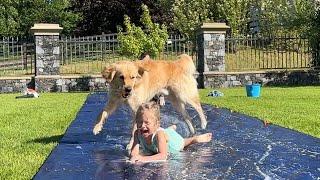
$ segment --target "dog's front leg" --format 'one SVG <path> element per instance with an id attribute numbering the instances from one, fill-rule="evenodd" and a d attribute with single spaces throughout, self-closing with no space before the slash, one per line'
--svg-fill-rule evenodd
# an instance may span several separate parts
<path id="1" fill-rule="evenodd" d="M 126 150 L 127 148 L 128 152 L 132 152 L 131 151 L 133 145 L 134 139 L 134 134 L 137 129 L 137 124 L 135 120 L 135 118 L 133 118 L 132 121 L 132 134 L 129 142 L 126 147 Z"/>
<path id="2" fill-rule="evenodd" d="M 109 116 L 116 110 L 119 104 L 119 100 L 114 98 L 112 99 L 110 99 L 107 104 L 103 109 L 103 110 L 99 115 L 96 121 L 96 123 L 93 130 L 93 134 L 95 135 L 99 133 L 102 129 L 104 124 Z"/>
<path id="3" fill-rule="evenodd" d="M 137 109 L 138 109 L 136 105 L 136 104 L 133 103 L 132 105 L 132 103 L 128 105 L 131 107 L 132 111 L 132 122 L 131 120 L 132 126 L 132 132 L 131 137 L 128 144 L 127 144 L 126 148 L 130 155 L 130 153 L 133 145 L 134 139 L 134 134 L 137 129 L 136 117 Z"/>

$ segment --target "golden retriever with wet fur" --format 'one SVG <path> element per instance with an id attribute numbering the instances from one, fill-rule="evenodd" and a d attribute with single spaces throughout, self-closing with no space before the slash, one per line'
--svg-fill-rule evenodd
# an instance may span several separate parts
<path id="1" fill-rule="evenodd" d="M 197 82 L 193 76 L 196 70 L 190 55 L 182 54 L 178 60 L 174 61 L 155 61 L 151 60 L 147 57 L 141 61 L 121 61 L 108 66 L 103 70 L 102 75 L 110 85 L 109 100 L 97 119 L 96 123 L 93 130 L 93 134 L 98 134 L 102 129 L 103 125 L 110 114 L 114 112 L 120 104 L 125 103 L 132 109 L 134 118 L 137 110 L 140 105 L 149 101 L 158 93 L 160 93 L 166 89 L 169 93 L 166 98 L 170 101 L 177 111 L 181 113 L 192 134 L 194 133 L 194 128 L 191 122 L 191 120 L 185 108 L 185 104 L 189 104 L 198 112 L 201 122 L 201 128 L 206 129 L 207 121 L 200 103 L 197 86 Z M 136 123 L 133 119 L 133 133 L 136 128 Z M 132 137 L 128 146 L 129 149 L 132 144 Z"/>

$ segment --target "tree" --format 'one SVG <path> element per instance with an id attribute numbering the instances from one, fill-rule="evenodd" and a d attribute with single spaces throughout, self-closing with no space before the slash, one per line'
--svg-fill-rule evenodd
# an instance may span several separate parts
<path id="1" fill-rule="evenodd" d="M 117 32 L 117 26 L 123 26 L 124 18 L 125 14 L 130 17 L 130 21 L 138 26 L 142 25 L 140 21 L 140 15 L 142 12 L 141 5 L 144 4 L 148 6 L 150 13 L 152 21 L 161 24 L 165 24 L 169 25 L 172 21 L 171 14 L 166 11 L 168 10 L 163 7 L 160 2 L 162 0 L 141 0 L 137 1 L 127 0 L 110 0 L 106 1 L 88 0 L 73 0 L 71 8 L 73 11 L 78 12 L 83 14 L 83 19 L 78 25 L 77 29 L 75 33 L 78 35 L 95 35 L 103 33 L 113 33 Z"/>
<path id="2" fill-rule="evenodd" d="M 18 11 L 16 8 L 16 4 L 15 1 L 11 0 L 1 0 L 0 3 L 0 36 L 14 36 L 18 31 L 19 26 L 19 22 L 17 20 L 19 16 Z"/>
<path id="3" fill-rule="evenodd" d="M 41 15 L 38 20 L 40 22 L 52 23 L 56 23 L 60 24 L 63 28 L 63 34 L 70 34 L 75 28 L 78 22 L 78 21 L 82 19 L 81 14 L 82 13 L 75 13 L 70 10 L 71 5 L 69 0 L 47 0 L 47 4 L 43 5 L 47 8 L 46 9 L 42 9 L 41 14 Z"/>
<path id="4" fill-rule="evenodd" d="M 315 6 L 315 1 L 311 0 L 308 1 L 304 0 L 296 0 L 288 4 L 288 11 L 285 11 L 284 18 L 284 26 L 288 27 L 289 31 L 294 31 L 300 34 L 305 34 L 309 31 L 311 27 L 311 23 L 312 19 L 315 15 L 316 11 Z"/>
<path id="5" fill-rule="evenodd" d="M 173 25 L 179 32 L 185 35 L 190 38 L 194 38 L 195 33 L 198 27 L 204 22 L 227 22 L 231 27 L 234 33 L 238 34 L 246 31 L 247 25 L 247 21 L 248 7 L 250 0 L 232 0 L 228 1 L 220 0 L 167 0 L 166 7 L 171 5 L 172 11 L 174 14 L 174 21 Z"/>
<path id="6" fill-rule="evenodd" d="M 2 0 L 0 3 L 0 35 L 5 36 L 28 36 L 30 28 L 32 27 L 34 23 L 56 23 L 60 24 L 64 28 L 63 33 L 66 34 L 70 34 L 76 26 L 81 17 L 79 13 L 75 13 L 70 11 L 70 0 L 15 0 L 17 1 L 9 0 Z"/>
<path id="7" fill-rule="evenodd" d="M 175 0 L 174 5 L 173 3 L 174 21 L 174 27 L 178 29 L 180 33 L 181 33 L 191 39 L 195 39 L 195 32 L 202 22 L 208 20 L 209 13 L 208 8 L 208 0 Z"/>
<path id="8" fill-rule="evenodd" d="M 120 45 L 120 50 L 123 55 L 129 56 L 133 56 L 137 58 L 141 56 L 143 53 L 147 53 L 153 57 L 158 56 L 160 52 L 164 49 L 164 46 L 168 38 L 166 26 L 164 25 L 160 26 L 159 24 L 152 22 L 150 14 L 147 6 L 142 4 L 142 10 L 143 10 L 140 21 L 143 26 L 144 30 L 140 27 L 130 22 L 129 16 L 125 15 L 124 22 L 126 33 L 123 33 L 121 28 L 119 28 L 118 38 Z"/>
<path id="9" fill-rule="evenodd" d="M 33 25 L 35 23 L 56 23 L 60 24 L 63 28 L 63 34 L 70 34 L 75 28 L 77 24 L 81 19 L 81 14 L 70 11 L 70 1 L 68 0 L 20 0 L 18 6 L 19 14 L 20 18 L 20 30 L 21 34 L 28 34 L 29 30 Z"/>
<path id="10" fill-rule="evenodd" d="M 315 13 L 315 1 L 313 0 L 308 1 L 304 0 L 295 0 L 291 1 L 279 0 L 264 0 L 259 2 L 260 10 L 260 19 L 261 33 L 267 35 L 274 35 L 286 33 L 305 34 L 310 30 L 311 20 Z"/>
<path id="11" fill-rule="evenodd" d="M 156 4 L 155 2 L 154 5 L 156 8 L 150 8 L 150 6 L 149 4 L 145 4 L 149 7 L 150 11 L 153 21 L 161 24 L 165 24 L 170 32 L 178 31 L 177 30 L 174 26 L 173 21 L 174 17 L 173 8 L 172 9 L 175 0 L 156 0 Z M 156 11 L 159 13 L 155 14 L 155 12 Z"/>
<path id="12" fill-rule="evenodd" d="M 251 7 L 251 1 L 249 0 L 230 0 L 226 1 L 220 1 L 218 4 L 218 11 L 222 19 L 226 19 L 229 26 L 230 26 L 232 35 L 240 35 L 247 34 L 248 32 L 248 26 L 249 18 L 248 14 Z"/>

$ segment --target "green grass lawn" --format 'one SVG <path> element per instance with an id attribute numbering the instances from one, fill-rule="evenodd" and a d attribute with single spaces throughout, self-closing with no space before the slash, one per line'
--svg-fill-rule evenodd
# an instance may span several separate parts
<path id="1" fill-rule="evenodd" d="M 74 119 L 76 114 L 86 98 L 87 93 L 43 93 L 39 99 L 14 99 L 19 94 L 0 94 L 0 168 L 0 179 L 31 179 L 41 166 L 54 147 L 55 147 L 69 125 Z M 202 102 L 214 105 L 214 106 L 223 107 L 259 118 L 263 120 L 267 120 L 275 124 L 293 129 L 320 138 L 320 115 L 319 111 L 320 99 L 320 87 L 273 88 L 263 87 L 261 97 L 257 99 L 246 97 L 245 90 L 242 86 L 242 88 L 218 89 L 225 94 L 223 97 L 215 98 L 206 96 L 211 89 L 200 90 Z"/>
<path id="2" fill-rule="evenodd" d="M 15 99 L 16 96 L 21 94 L 0 94 L 0 168 L 0 179 L 31 179 L 41 166 L 51 151 L 57 144 L 59 140 L 63 135 L 68 126 L 76 116 L 76 114 L 83 103 L 88 93 L 45 93 L 36 99 Z"/>
<path id="3" fill-rule="evenodd" d="M 218 89 L 225 94 L 223 95 L 225 96 L 216 98 L 206 96 L 210 90 L 208 89 L 200 90 L 202 101 L 204 103 L 210 104 L 219 107 L 223 107 L 258 118 L 262 120 L 266 120 L 278 125 L 292 129 L 320 138 L 320 115 L 319 111 L 320 99 L 320 87 L 297 87 L 293 88 L 279 87 L 261 87 L 261 98 L 250 98 L 246 97 L 246 92 L 244 87 L 240 88 Z"/>

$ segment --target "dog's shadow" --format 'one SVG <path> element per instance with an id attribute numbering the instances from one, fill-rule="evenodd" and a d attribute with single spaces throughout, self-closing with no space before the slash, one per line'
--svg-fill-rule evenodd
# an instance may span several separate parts
<path id="1" fill-rule="evenodd" d="M 26 142 L 31 143 L 36 143 L 45 144 L 56 143 L 60 142 L 60 141 L 64 135 L 62 134 L 60 135 L 56 135 L 48 137 L 45 137 L 37 138 Z"/>

